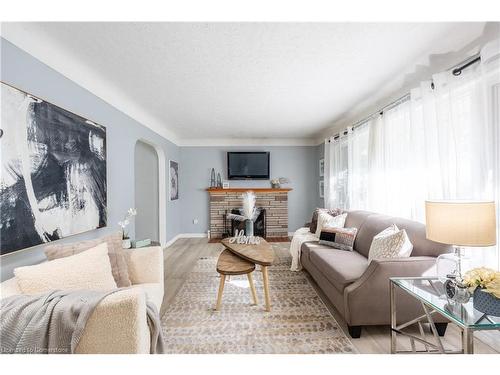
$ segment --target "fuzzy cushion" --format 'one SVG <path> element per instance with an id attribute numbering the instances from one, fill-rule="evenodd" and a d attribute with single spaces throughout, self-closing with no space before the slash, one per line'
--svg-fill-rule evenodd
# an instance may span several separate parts
<path id="1" fill-rule="evenodd" d="M 338 228 L 343 228 L 347 217 L 347 213 L 335 216 L 332 216 L 329 214 L 321 211 L 318 217 L 318 222 L 316 231 L 315 235 L 319 238 L 321 232 L 324 226 L 325 227 L 326 226 Z"/>
<path id="2" fill-rule="evenodd" d="M 317 229 L 318 218 L 320 213 L 327 213 L 332 216 L 337 216 L 343 213 L 343 210 L 339 208 L 334 209 L 316 208 L 314 212 L 313 213 L 310 225 L 310 232 L 312 233 L 316 233 Z"/>
<path id="3" fill-rule="evenodd" d="M 353 246 L 356 236 L 357 232 L 357 228 L 345 228 L 331 227 L 327 225 L 322 228 L 319 239 L 319 244 L 329 246 L 336 249 L 348 251 L 353 251 Z"/>
<path id="4" fill-rule="evenodd" d="M 108 251 L 106 242 L 96 246 L 96 247 L 75 255 L 43 263 L 36 265 L 16 268 L 14 272 L 19 288 L 23 294 L 35 294 L 48 292 L 54 290 L 75 290 L 80 289 L 103 290 L 108 290 L 115 289 L 117 286 L 113 278 L 110 264 L 108 260 Z"/>
<path id="5" fill-rule="evenodd" d="M 94 247 L 99 244 L 105 242 L 108 246 L 108 254 L 114 279 L 118 287 L 127 287 L 131 285 L 128 272 L 127 264 L 122 246 L 122 233 L 118 231 L 110 235 L 97 239 L 68 244 L 54 244 L 46 246 L 44 249 L 45 254 L 48 260 L 52 260 L 70 256 L 80 253 Z"/>
<path id="6" fill-rule="evenodd" d="M 372 241 L 369 251 L 368 260 L 390 258 L 398 258 L 409 257 L 413 249 L 413 246 L 405 230 L 404 229 L 400 230 L 394 223 L 392 226 L 387 228 L 375 236 Z"/>

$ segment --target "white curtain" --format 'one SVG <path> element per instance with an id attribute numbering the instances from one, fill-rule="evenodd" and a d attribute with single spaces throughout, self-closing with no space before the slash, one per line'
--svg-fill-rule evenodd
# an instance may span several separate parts
<path id="1" fill-rule="evenodd" d="M 341 207 L 351 209 L 363 209 L 403 217 L 425 222 L 424 204 L 426 199 L 441 199 L 496 200 L 498 212 L 500 193 L 500 138 L 499 121 L 500 99 L 500 60 L 483 58 L 481 63 L 465 68 L 460 76 L 455 76 L 449 71 L 437 74 L 411 91 L 409 97 L 385 110 L 383 114 L 372 117 L 366 123 L 325 146 L 325 162 L 331 166 L 325 174 L 326 187 L 325 202 L 327 207 Z M 496 268 L 500 267 L 498 253 L 490 248 L 483 251 L 470 251 L 478 261 Z"/>

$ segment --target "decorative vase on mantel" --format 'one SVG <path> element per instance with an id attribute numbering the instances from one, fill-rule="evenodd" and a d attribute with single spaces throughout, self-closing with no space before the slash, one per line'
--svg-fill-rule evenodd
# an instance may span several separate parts
<path id="1" fill-rule="evenodd" d="M 254 224 L 253 220 L 249 219 L 245 220 L 245 234 L 247 237 L 254 236 Z"/>

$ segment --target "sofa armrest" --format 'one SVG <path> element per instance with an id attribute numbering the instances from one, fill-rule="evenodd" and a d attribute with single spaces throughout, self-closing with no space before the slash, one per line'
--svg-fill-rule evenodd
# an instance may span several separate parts
<path id="1" fill-rule="evenodd" d="M 419 256 L 414 257 L 372 260 L 367 269 L 359 279 L 352 284 L 346 287 L 344 291 L 344 304 L 346 321 L 351 325 L 376 324 L 387 324 L 390 320 L 389 312 L 390 306 L 389 277 L 414 277 L 430 275 L 434 275 L 435 257 Z M 415 304 L 406 300 L 407 309 L 403 308 L 402 317 L 414 316 Z M 397 304 L 401 306 L 404 304 Z"/>
<path id="2" fill-rule="evenodd" d="M 108 354 L 139 353 L 145 354 L 149 353 L 150 345 L 150 334 L 147 322 L 145 293 L 141 290 L 132 288 L 118 291 L 105 297 L 97 306 L 88 320 L 79 342 L 75 350 L 76 353 Z"/>
<path id="3" fill-rule="evenodd" d="M 124 250 L 128 268 L 129 276 L 132 284 L 157 283 L 163 285 L 164 281 L 164 266 L 163 251 L 161 247 L 153 246 L 155 247 L 149 247 L 133 249 L 128 249 Z"/>

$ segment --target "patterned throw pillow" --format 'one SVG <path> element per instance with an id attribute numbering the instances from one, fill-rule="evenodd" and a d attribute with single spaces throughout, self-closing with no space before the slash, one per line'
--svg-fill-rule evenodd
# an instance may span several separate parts
<path id="1" fill-rule="evenodd" d="M 122 233 L 118 231 L 110 235 L 98 239 L 66 244 L 57 244 L 49 245 L 44 248 L 45 255 L 49 261 L 74 255 L 80 253 L 96 246 L 101 243 L 107 243 L 108 247 L 108 254 L 113 276 L 118 287 L 126 287 L 131 286 L 131 284 L 128 273 L 128 269 L 122 245 Z"/>
<path id="2" fill-rule="evenodd" d="M 317 229 L 318 218 L 320 213 L 327 213 L 332 216 L 337 216 L 343 213 L 343 210 L 339 208 L 334 209 L 316 208 L 314 212 L 313 213 L 310 226 L 310 232 L 312 233 L 316 233 Z"/>
<path id="3" fill-rule="evenodd" d="M 337 249 L 349 251 L 353 251 L 353 246 L 356 236 L 357 232 L 357 228 L 340 228 L 332 227 L 328 226 L 323 227 L 319 239 L 319 243 Z"/>
<path id="4" fill-rule="evenodd" d="M 392 226 L 379 233 L 373 239 L 369 251 L 368 261 L 375 259 L 394 258 L 400 258 L 409 257 L 413 249 L 413 246 L 405 230 L 404 229 L 400 230 L 396 225 L 392 225 Z"/>
<path id="5" fill-rule="evenodd" d="M 331 216 L 330 214 L 323 212 L 321 212 L 318 217 L 318 222 L 316 231 L 315 235 L 319 238 L 322 228 L 328 225 L 330 227 L 343 228 L 344 226 L 347 215 L 347 213 L 335 216 Z"/>

